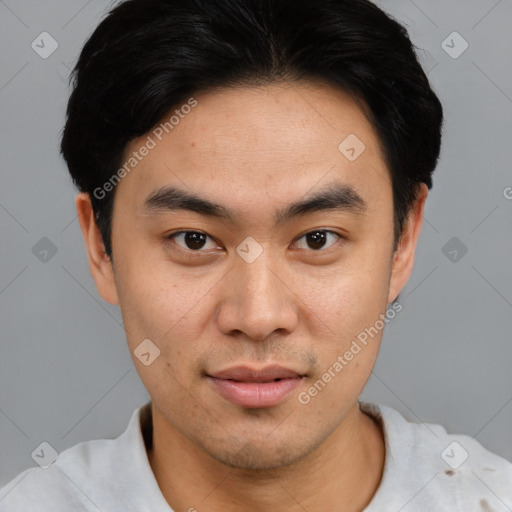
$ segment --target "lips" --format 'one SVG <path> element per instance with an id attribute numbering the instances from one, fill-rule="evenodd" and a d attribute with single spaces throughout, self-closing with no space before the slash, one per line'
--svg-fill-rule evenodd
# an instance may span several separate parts
<path id="1" fill-rule="evenodd" d="M 235 367 L 211 374 L 211 377 L 227 380 L 232 380 L 241 382 L 256 383 L 260 383 L 271 382 L 280 379 L 301 377 L 298 373 L 290 369 L 278 366 L 271 366 L 258 370 L 242 366 Z"/>
<path id="2" fill-rule="evenodd" d="M 301 383 L 304 376 L 289 368 L 274 365 L 259 369 L 243 366 L 234 367 L 207 375 L 207 379 L 213 384 L 215 390 L 226 399 L 236 405 L 248 408 L 260 408 L 273 407 L 283 402 L 291 392 Z"/>

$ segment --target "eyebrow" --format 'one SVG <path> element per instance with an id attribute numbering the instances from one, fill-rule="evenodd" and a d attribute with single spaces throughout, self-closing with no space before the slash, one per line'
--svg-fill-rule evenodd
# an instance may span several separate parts
<path id="1" fill-rule="evenodd" d="M 314 195 L 307 196 L 303 199 L 293 202 L 276 212 L 274 219 L 275 225 L 283 224 L 295 218 L 322 211 L 343 211 L 356 214 L 364 214 L 367 210 L 367 203 L 352 186 L 348 185 L 335 183 L 327 186 Z M 143 204 L 143 212 L 147 214 L 154 214 L 180 210 L 188 210 L 209 217 L 216 218 L 236 223 L 237 214 L 228 208 L 192 193 L 173 186 L 166 186 L 157 189 L 150 194 Z"/>

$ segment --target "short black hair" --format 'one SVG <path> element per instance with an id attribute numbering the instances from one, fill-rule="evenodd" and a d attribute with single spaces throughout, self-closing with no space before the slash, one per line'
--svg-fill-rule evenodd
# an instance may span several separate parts
<path id="1" fill-rule="evenodd" d="M 90 196 L 95 218 L 108 256 L 112 259 L 111 228 L 115 187 L 106 195 L 93 192 L 102 188 L 123 164 L 125 149 L 130 141 L 148 133 L 175 108 L 200 92 L 224 87 L 255 86 L 281 81 L 318 80 L 340 87 L 356 99 L 376 130 L 393 185 L 395 251 L 402 232 L 405 220 L 415 199 L 418 182 L 432 188 L 432 176 L 440 153 L 443 112 L 441 104 L 431 87 L 404 27 L 369 0 L 126 0 L 111 9 L 86 42 L 70 77 L 73 83 L 61 145 L 61 151 L 75 185 Z"/>

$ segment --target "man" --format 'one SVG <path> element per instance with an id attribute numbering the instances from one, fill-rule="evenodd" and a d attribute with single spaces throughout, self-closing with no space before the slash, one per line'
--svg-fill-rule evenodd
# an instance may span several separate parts
<path id="1" fill-rule="evenodd" d="M 134 412 L 126 431 L 118 439 L 84 442 L 63 452 L 51 467 L 26 470 L 0 492 L 2 511 L 273 511 L 503 511 L 512 509 L 512 464 L 463 435 L 449 435 L 440 425 L 413 425 L 391 408 L 358 401 L 376 360 L 383 328 L 401 309 L 398 296 L 411 274 L 426 201 L 441 144 L 442 108 L 416 58 L 406 31 L 368 0 L 226 0 L 128 0 L 111 11 L 85 45 L 77 64 L 61 149 L 79 193 L 76 205 L 92 274 L 102 299 L 120 306 L 130 352 L 152 401 Z"/>

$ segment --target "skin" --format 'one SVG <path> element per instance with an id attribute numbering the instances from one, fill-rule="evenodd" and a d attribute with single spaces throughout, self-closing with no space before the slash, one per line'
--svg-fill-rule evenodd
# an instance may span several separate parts
<path id="1" fill-rule="evenodd" d="M 300 392 L 307 391 L 348 348 L 358 333 L 373 325 L 405 285 L 411 273 L 428 190 L 422 183 L 397 249 L 393 254 L 393 209 L 391 179 L 379 149 L 378 136 L 357 103 L 343 91 L 319 82 L 299 82 L 211 91 L 195 96 L 199 104 L 116 186 L 112 230 L 113 264 L 106 255 L 87 194 L 78 194 L 76 205 L 93 277 L 103 300 L 120 305 L 133 362 L 152 400 L 153 448 L 147 455 L 162 493 L 174 510 L 249 511 L 288 511 L 361 510 L 369 503 L 381 480 L 385 455 L 383 435 L 379 426 L 359 409 L 357 401 L 376 361 L 382 330 L 306 406 L 296 398 Z M 203 375 L 243 363 L 260 369 L 268 364 L 280 364 L 306 375 L 297 389 L 276 407 L 246 409 L 224 399 Z M 368 204 L 366 212 L 328 211 L 310 213 L 274 228 L 274 212 L 332 183 L 350 184 Z M 235 223 L 185 211 L 145 214 L 143 204 L 154 188 L 173 184 L 236 211 Z M 198 255 L 181 238 L 165 239 L 179 230 L 204 232 L 210 237 Z M 355 134 L 367 147 L 352 163 L 337 148 L 348 134 Z M 144 366 L 132 353 L 148 337 L 162 352 L 150 366 Z M 250 235 L 264 250 L 254 262 L 248 263 L 235 252 L 238 245 Z M 328 236 L 324 248 L 311 248 L 305 234 L 321 228 L 346 237 Z M 127 146 L 126 155 L 143 145 L 145 136 Z"/>

